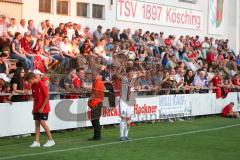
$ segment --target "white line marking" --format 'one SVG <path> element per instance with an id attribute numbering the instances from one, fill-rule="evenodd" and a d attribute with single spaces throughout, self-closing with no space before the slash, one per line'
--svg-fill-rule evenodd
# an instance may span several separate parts
<path id="1" fill-rule="evenodd" d="M 76 150 L 83 149 L 93 148 L 98 147 L 111 145 L 123 143 L 129 142 L 133 142 L 138 141 L 150 139 L 162 138 L 169 137 L 173 137 L 192 134 L 203 132 L 206 132 L 218 130 L 230 128 L 238 126 L 240 126 L 240 124 L 235 124 L 233 125 L 229 125 L 221 127 L 213 128 L 209 129 L 205 129 L 192 131 L 180 133 L 166 135 L 162 135 L 149 137 L 138 138 L 127 141 L 121 142 L 119 141 L 107 143 L 101 144 L 91 145 L 87 146 L 77 147 L 65 149 L 56 150 L 44 152 L 38 153 L 20 154 L 15 156 L 1 157 L 0 156 L 0 160 L 6 160 L 20 158 L 29 157 L 33 156 L 44 155 L 53 153 L 64 152 Z"/>

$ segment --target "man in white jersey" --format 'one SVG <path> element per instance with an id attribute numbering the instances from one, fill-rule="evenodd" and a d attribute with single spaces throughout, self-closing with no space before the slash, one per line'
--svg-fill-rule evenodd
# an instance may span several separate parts
<path id="1" fill-rule="evenodd" d="M 128 68 L 127 71 L 126 76 L 123 76 L 121 79 L 121 83 L 120 102 L 120 115 L 121 119 L 120 126 L 120 141 L 122 141 L 129 140 L 128 135 L 130 126 L 131 116 L 133 112 L 133 106 L 134 106 L 137 93 L 135 92 L 136 80 L 137 77 L 135 73 L 134 68 Z"/>

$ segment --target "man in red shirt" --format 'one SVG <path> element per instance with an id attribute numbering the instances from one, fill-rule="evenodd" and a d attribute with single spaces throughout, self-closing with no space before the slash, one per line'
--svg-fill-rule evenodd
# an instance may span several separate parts
<path id="1" fill-rule="evenodd" d="M 226 105 L 222 111 L 222 117 L 237 118 L 239 118 L 239 113 L 237 112 L 233 112 L 233 108 L 234 104 L 232 101 L 230 104 Z"/>
<path id="2" fill-rule="evenodd" d="M 221 90 L 222 85 L 221 72 L 219 71 L 217 71 L 216 76 L 213 77 L 211 81 L 212 84 L 214 88 L 213 90 L 215 94 L 216 92 L 216 97 L 217 99 L 222 97 L 223 96 L 222 89 Z"/>
<path id="3" fill-rule="evenodd" d="M 48 141 L 42 146 L 45 147 L 50 147 L 54 145 L 55 145 L 55 143 L 53 139 L 49 128 L 46 122 L 48 119 L 48 115 L 50 111 L 49 96 L 49 94 L 47 86 L 40 80 L 35 77 L 34 73 L 28 73 L 25 78 L 25 80 L 29 82 L 32 87 L 32 95 L 34 100 L 32 113 L 35 121 L 35 129 L 36 139 L 30 147 L 40 147 L 40 125 L 42 126 L 47 134 L 48 138 Z"/>
<path id="4" fill-rule="evenodd" d="M 100 119 L 101 115 L 101 111 L 102 105 L 104 98 L 104 94 L 105 88 L 104 84 L 102 80 L 102 77 L 97 70 L 92 73 L 92 77 L 94 81 L 92 85 L 92 94 L 90 98 L 89 99 L 88 104 L 91 109 L 91 121 L 94 131 L 94 136 L 88 140 L 100 140 L 101 138 L 101 127 L 99 119 Z"/>

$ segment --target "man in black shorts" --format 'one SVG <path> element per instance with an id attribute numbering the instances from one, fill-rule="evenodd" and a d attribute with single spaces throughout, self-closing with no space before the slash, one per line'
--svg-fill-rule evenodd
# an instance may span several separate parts
<path id="1" fill-rule="evenodd" d="M 42 146 L 45 147 L 50 147 L 54 145 L 55 145 L 55 143 L 53 139 L 49 128 L 46 122 L 48 119 L 48 115 L 50 111 L 49 96 L 48 88 L 47 87 L 44 82 L 35 77 L 34 73 L 28 73 L 25 78 L 25 80 L 29 82 L 31 84 L 32 88 L 32 94 L 34 99 L 33 108 L 32 114 L 35 121 L 35 129 L 36 139 L 30 147 L 40 147 L 40 125 L 42 126 L 47 134 L 48 138 L 48 141 Z"/>

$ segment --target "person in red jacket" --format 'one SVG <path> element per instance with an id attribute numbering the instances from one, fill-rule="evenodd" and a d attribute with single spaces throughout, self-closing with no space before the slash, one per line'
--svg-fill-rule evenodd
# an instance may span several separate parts
<path id="1" fill-rule="evenodd" d="M 233 108 L 234 104 L 232 101 L 230 104 L 226 105 L 222 111 L 222 117 L 237 118 L 239 118 L 239 113 L 237 112 L 233 112 Z"/>
<path id="2" fill-rule="evenodd" d="M 104 84 L 102 80 L 102 76 L 99 73 L 99 71 L 95 71 L 92 73 L 92 77 L 94 81 L 92 85 L 92 92 L 91 96 L 88 101 L 88 106 L 90 107 L 91 111 L 91 121 L 94 131 L 94 136 L 91 138 L 87 140 L 91 141 L 96 141 L 101 139 L 101 128 L 100 121 L 102 105 L 103 105 L 104 95 L 105 88 Z"/>
<path id="3" fill-rule="evenodd" d="M 32 88 L 32 95 L 34 100 L 33 103 L 33 111 L 32 109 L 33 118 L 35 121 L 35 133 L 36 139 L 30 147 L 40 147 L 40 125 L 42 126 L 47 134 L 48 138 L 48 141 L 42 146 L 45 147 L 50 147 L 54 145 L 55 145 L 55 143 L 53 139 L 49 128 L 46 122 L 48 119 L 48 115 L 50 111 L 49 96 L 48 88 L 47 87 L 44 82 L 36 78 L 34 73 L 28 73 L 25 78 L 25 81 L 28 81 L 30 84 Z"/>

